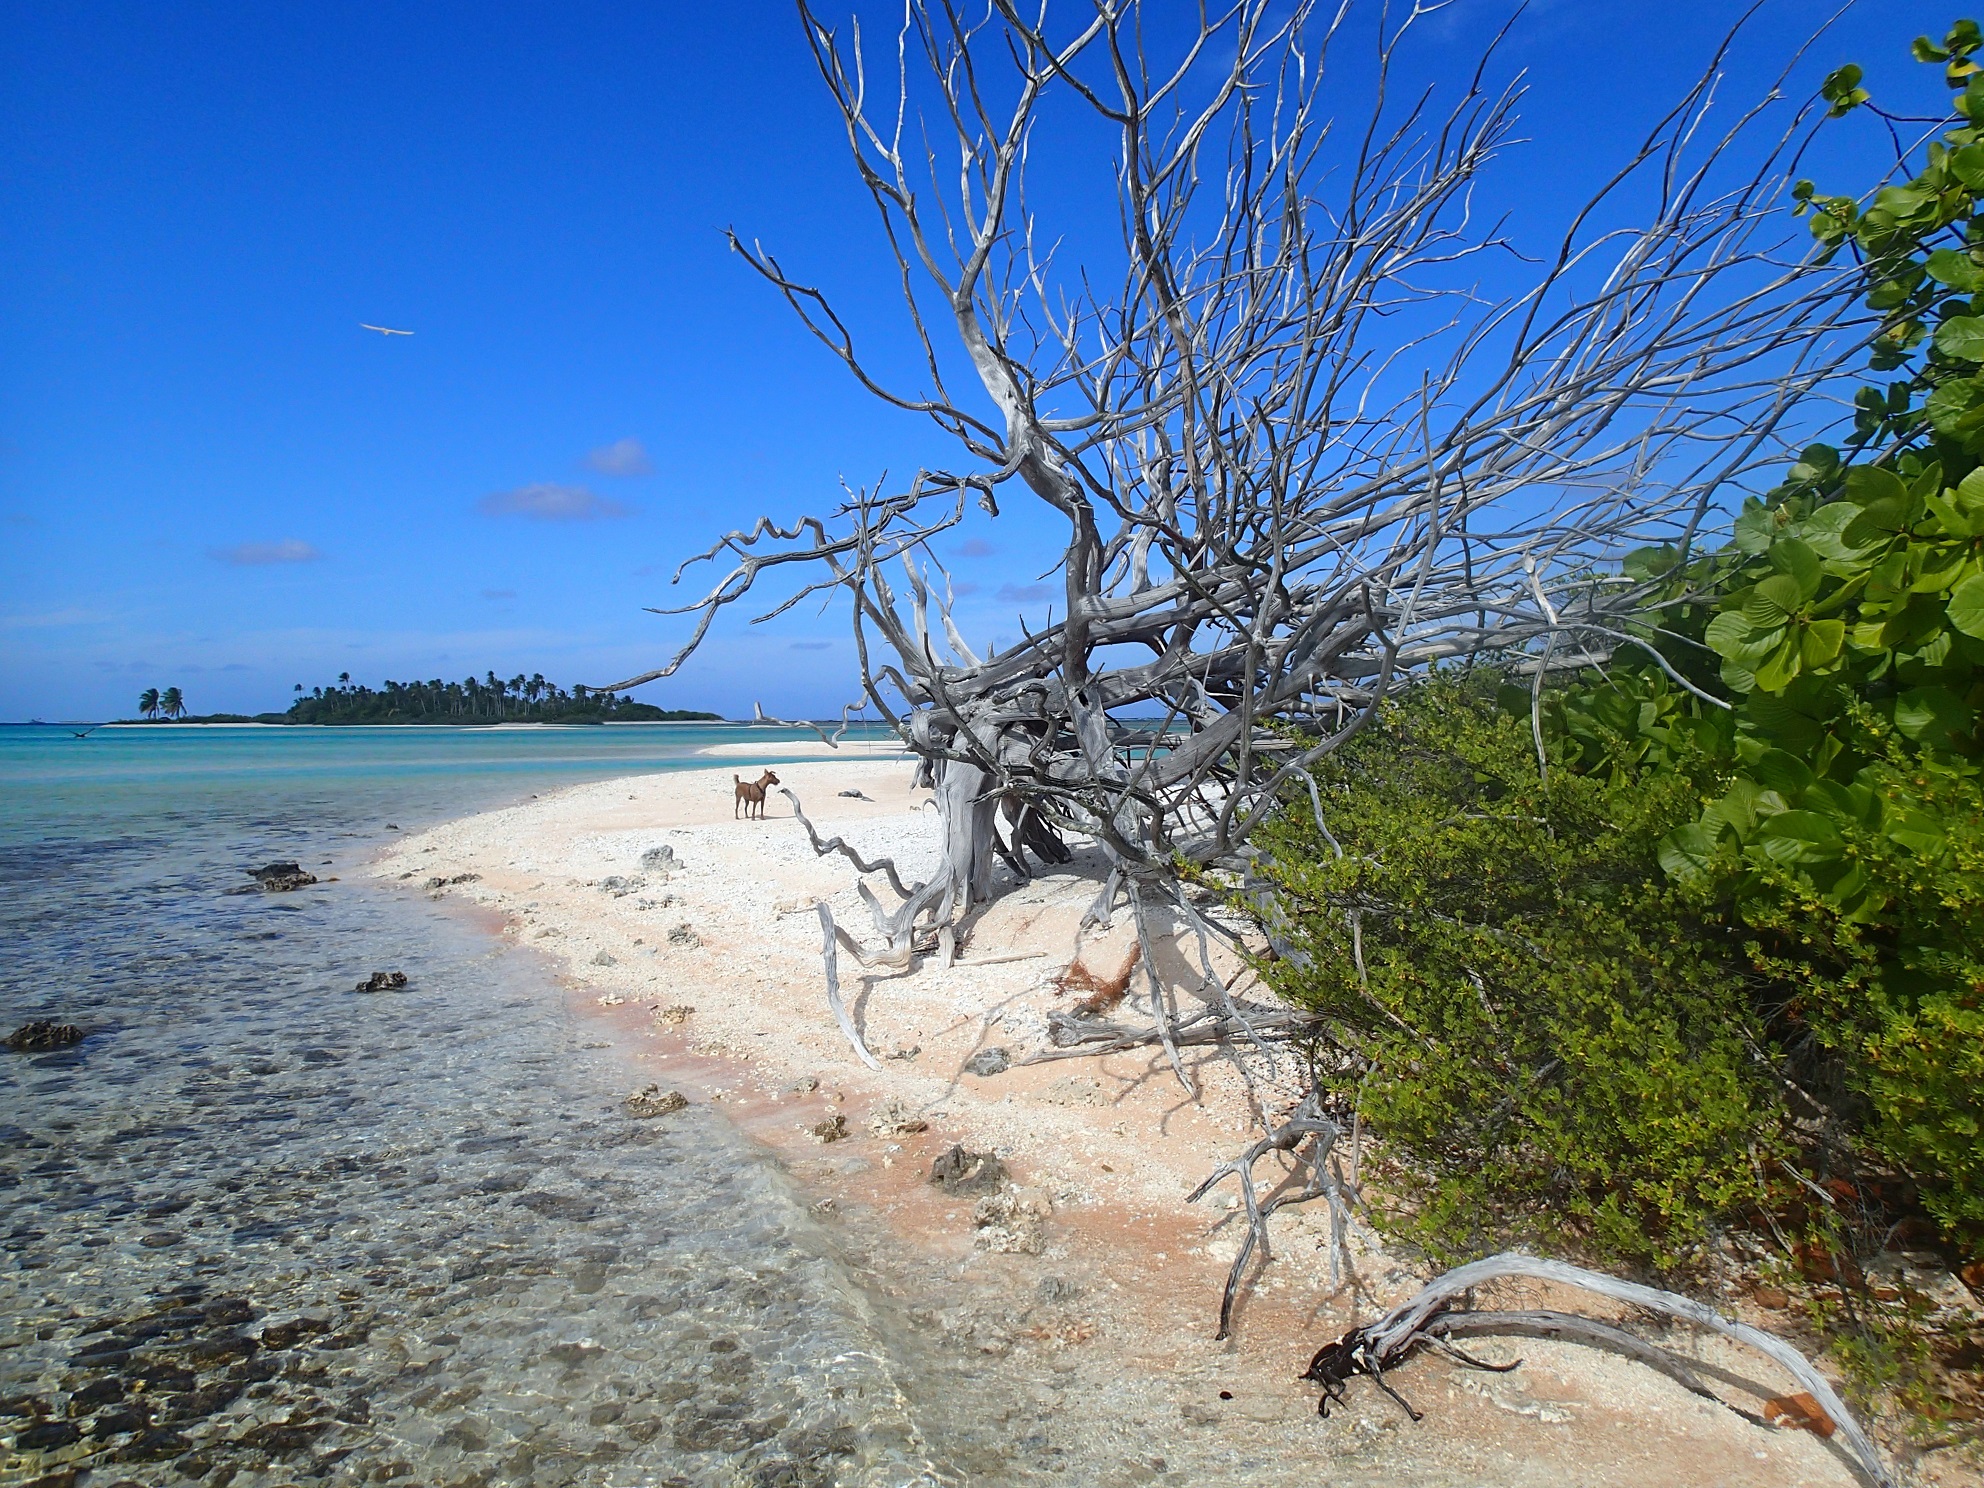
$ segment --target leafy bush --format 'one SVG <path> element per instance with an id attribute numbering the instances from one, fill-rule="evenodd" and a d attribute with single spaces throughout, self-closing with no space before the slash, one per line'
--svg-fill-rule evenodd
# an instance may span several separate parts
<path id="1" fill-rule="evenodd" d="M 1735 946 L 1659 873 L 1654 844 L 1700 809 L 1700 784 L 1682 771 L 1630 773 L 1616 780 L 1560 768 L 1540 776 L 1527 721 L 1497 707 L 1490 682 L 1448 678 L 1417 688 L 1318 772 L 1330 842 L 1307 809 L 1293 809 L 1266 833 L 1263 872 L 1274 892 L 1278 953 L 1260 968 L 1276 991 L 1325 1015 L 1331 1043 L 1317 1061 L 1320 1081 L 1380 1135 L 1401 1179 L 1387 1221 L 1447 1257 L 1472 1253 L 1512 1235 L 1666 1269 L 1685 1262 L 1720 1217 L 1759 1196 L 1759 1158 L 1780 1147 L 1780 1104 L 1755 1053 L 1759 1037 Z"/>
<path id="2" fill-rule="evenodd" d="M 1961 123 L 1945 134 L 1914 181 L 1878 190 L 1868 205 L 1799 188 L 1816 237 L 1831 251 L 1850 246 L 1866 264 L 1867 303 L 1885 316 L 1872 365 L 1905 376 L 1858 393 L 1854 433 L 1844 448 L 1810 446 L 1774 492 L 1744 504 L 1727 547 L 1699 558 L 1645 551 L 1628 562 L 1629 577 L 1666 580 L 1666 602 L 1642 632 L 1696 688 L 1729 704 L 1717 710 L 1645 664 L 1621 666 L 1604 683 L 1555 698 L 1551 717 L 1581 769 L 1692 769 L 1706 756 L 1727 768 L 1725 789 L 1660 845 L 1664 871 L 1749 929 L 1748 960 L 1776 989 L 1775 1033 L 1793 1056 L 1822 1050 L 1847 1102 L 1832 1113 L 1857 1130 L 1864 1151 L 1909 1175 L 1947 1235 L 1971 1247 L 1984 1242 L 1984 1042 L 1984 727 L 1984 214 L 1984 76 L 1974 64 L 1980 30 L 1964 21 L 1939 44 L 1918 40 L 1917 57 L 1944 65 Z M 1856 74 L 1829 93 L 1839 114 L 1866 102 Z"/>

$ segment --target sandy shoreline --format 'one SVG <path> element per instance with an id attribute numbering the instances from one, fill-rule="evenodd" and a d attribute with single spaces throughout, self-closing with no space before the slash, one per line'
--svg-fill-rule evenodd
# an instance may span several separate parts
<path id="1" fill-rule="evenodd" d="M 965 1065 L 994 1047 L 1017 1061 L 1048 1047 L 1047 1013 L 1078 1000 L 1056 988 L 1098 884 L 1092 856 L 1002 894 L 978 922 L 956 966 L 867 974 L 843 956 L 844 991 L 881 1071 L 861 1066 L 823 1001 L 816 898 L 856 930 L 868 923 L 844 859 L 818 859 L 775 788 L 765 821 L 733 821 L 732 776 L 768 758 L 819 828 L 916 876 L 938 851 L 938 822 L 903 761 L 872 745 L 829 763 L 778 763 L 778 748 L 733 745 L 722 768 L 595 782 L 407 836 L 374 865 L 375 874 L 477 907 L 512 941 L 563 958 L 584 1004 L 660 1085 L 717 1107 L 779 1155 L 823 1215 L 842 1224 L 852 1254 L 961 1391 L 1043 1393 L 1095 1423 L 1095 1463 L 1042 1466 L 1082 1482 L 1387 1483 L 1847 1484 L 1855 1481 L 1832 1448 L 1806 1433 L 1762 1428 L 1642 1368 L 1591 1350 L 1531 1341 L 1482 1344 L 1483 1356 L 1528 1361 L 1512 1375 L 1480 1375 L 1428 1357 L 1399 1382 L 1427 1417 L 1415 1426 L 1365 1382 L 1351 1385 L 1351 1410 L 1317 1421 L 1313 1388 L 1293 1380 L 1317 1345 L 1413 1289 L 1420 1278 L 1367 1241 L 1359 1246 L 1360 1291 L 1329 1285 L 1322 1209 L 1284 1211 L 1274 1222 L 1276 1259 L 1247 1301 L 1232 1341 L 1211 1340 L 1220 1290 L 1238 1238 L 1229 1185 L 1192 1207 L 1184 1195 L 1260 1131 L 1255 1099 L 1273 1119 L 1300 1095 L 1293 1062 L 1250 1092 L 1234 1063 L 1214 1050 L 1184 1050 L 1196 1093 L 1188 1097 L 1158 1051 L 1020 1065 L 981 1077 Z M 954 1143 L 1001 1158 L 1013 1182 L 998 1196 L 950 1195 L 926 1181 L 934 1159 Z M 1119 967 L 1132 940 L 1122 916 L 1082 944 L 1084 964 L 1105 975 Z M 1757 1359 L 1704 1340 L 1701 1357 L 1774 1389 L 1779 1383 Z M 643 853 L 670 847 L 673 872 L 642 871 Z M 1160 936 L 1157 956 L 1182 954 Z"/>

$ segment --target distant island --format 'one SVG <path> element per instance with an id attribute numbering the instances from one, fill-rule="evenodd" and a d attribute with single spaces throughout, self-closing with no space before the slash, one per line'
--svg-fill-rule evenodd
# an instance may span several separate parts
<path id="1" fill-rule="evenodd" d="M 501 723 L 592 724 L 612 722 L 723 722 L 722 716 L 711 712 L 659 708 L 612 692 L 576 686 L 569 690 L 546 681 L 541 674 L 503 679 L 491 672 L 459 682 L 386 680 L 378 690 L 352 681 L 348 673 L 340 675 L 336 684 L 303 692 L 302 683 L 296 686 L 297 697 L 284 713 L 179 715 L 177 721 L 185 723 L 249 723 L 317 725 L 487 725 Z"/>

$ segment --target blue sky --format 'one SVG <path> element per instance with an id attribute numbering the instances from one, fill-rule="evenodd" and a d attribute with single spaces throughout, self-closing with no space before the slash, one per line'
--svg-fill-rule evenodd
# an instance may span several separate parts
<path id="1" fill-rule="evenodd" d="M 142 687 L 180 685 L 195 711 L 282 708 L 294 683 L 540 671 L 560 682 L 601 682 L 658 664 L 685 630 L 642 609 L 680 599 L 669 573 L 727 527 L 830 505 L 841 477 L 856 483 L 956 459 L 927 428 L 866 398 L 724 245 L 724 226 L 766 240 L 794 271 L 827 285 L 884 366 L 911 367 L 875 225 L 791 10 L 782 5 L 100 5 L 11 6 L 0 44 L 0 719 L 127 716 Z M 1540 226 L 1694 75 L 1731 6 L 1581 2 L 1531 5 L 1505 56 L 1533 74 L 1524 132 L 1497 189 Z M 825 715 L 853 696 L 843 616 L 802 610 L 761 628 L 736 615 L 681 674 L 638 694 L 662 705 Z M 1005 635 L 1051 551 L 1051 530 L 1015 498 L 997 523 L 981 517 L 949 549 L 972 637 Z M 1924 96 L 1906 40 L 1961 13 L 1866 0 L 1816 49 L 1813 70 L 1860 59 L 1874 87 Z M 1508 7 L 1461 0 L 1444 17 L 1427 55 L 1435 73 L 1462 66 Z M 1831 7 L 1785 0 L 1735 69 L 1735 93 Z M 1071 202 L 1101 155 L 1049 167 Z M 380 337 L 360 322 L 414 329 L 413 337 Z"/>

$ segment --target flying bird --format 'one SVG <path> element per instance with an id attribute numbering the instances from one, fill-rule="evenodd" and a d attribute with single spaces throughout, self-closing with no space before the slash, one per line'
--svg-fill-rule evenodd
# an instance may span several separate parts
<path id="1" fill-rule="evenodd" d="M 384 336 L 391 336 L 395 335 L 412 336 L 414 332 L 407 330 L 398 329 L 364 323 L 360 323 L 361 328 L 376 332 Z"/>

